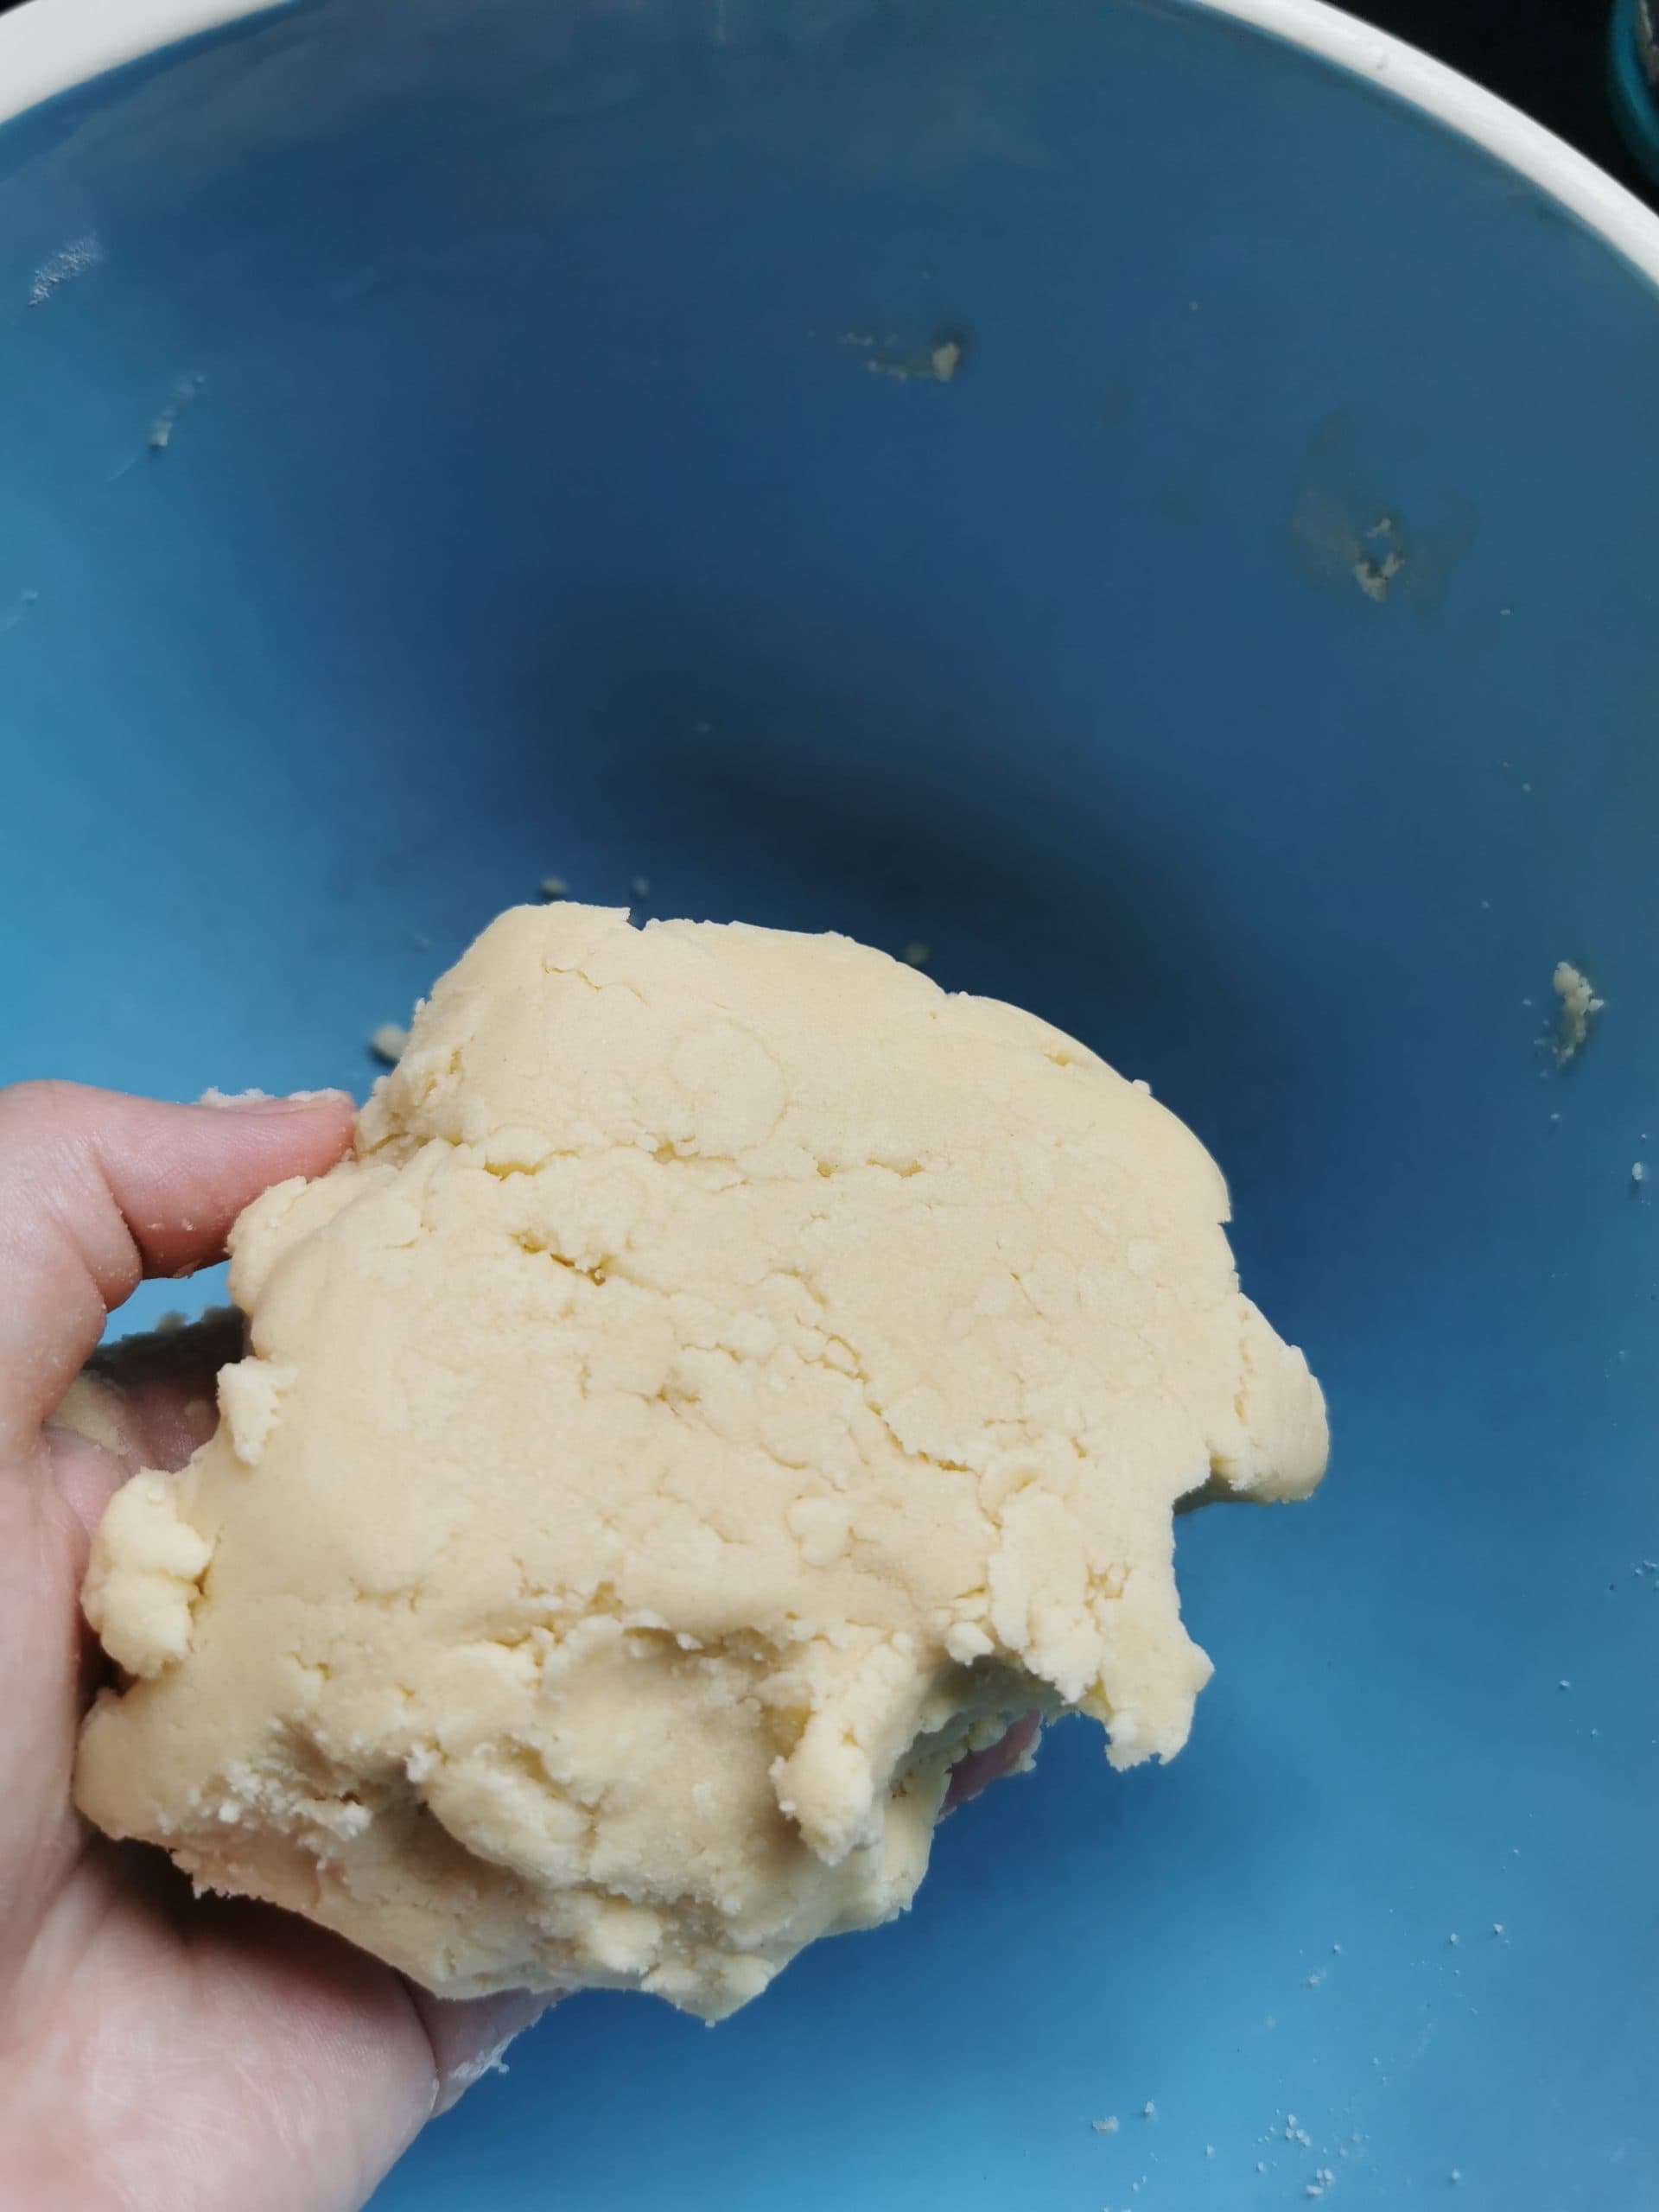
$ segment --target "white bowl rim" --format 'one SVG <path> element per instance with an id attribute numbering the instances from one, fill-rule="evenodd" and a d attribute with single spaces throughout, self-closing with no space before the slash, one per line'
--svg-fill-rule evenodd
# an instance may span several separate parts
<path id="1" fill-rule="evenodd" d="M 167 46 L 281 3 L 283 0 L 27 0 L 27 3 L 0 17 L 0 125 L 51 98 Z"/>
<path id="2" fill-rule="evenodd" d="M 1550 194 L 1659 284 L 1659 215 L 1586 156 L 1503 99 L 1407 43 L 1320 0 L 1183 0 L 1196 11 L 1230 16 L 1325 59 L 1385 89 L 1478 143 Z M 0 19 L 0 124 L 49 98 L 173 42 L 282 4 L 286 0 L 29 0 Z"/>

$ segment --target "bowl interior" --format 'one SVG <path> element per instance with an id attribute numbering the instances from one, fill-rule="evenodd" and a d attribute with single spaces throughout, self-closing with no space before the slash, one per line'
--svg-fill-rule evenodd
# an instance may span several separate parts
<path id="1" fill-rule="evenodd" d="M 582 898 L 679 912 L 927 942 L 941 982 L 1024 1001 L 1154 1085 L 1229 1171 L 1247 1283 L 1327 1382 L 1338 1445 L 1328 1489 L 1306 1510 L 1197 1516 L 1179 1538 L 1187 1613 L 1219 1669 L 1179 1764 L 1116 1779 L 1084 1729 L 1058 1731 L 1037 1773 L 948 1826 L 915 1911 L 880 1935 L 823 1947 L 716 2036 L 639 2001 L 587 1999 L 558 2012 L 386 2186 L 388 2208 L 491 2206 L 1226 2208 L 1300 2202 L 1327 2167 L 1356 2206 L 1462 2181 L 1467 2206 L 1639 2204 L 1659 2197 L 1653 2069 L 1656 1357 L 1658 1169 L 1659 295 L 1543 193 L 1436 124 L 1287 44 L 1164 0 L 723 0 L 629 7 L 338 0 L 267 18 L 105 80 L 0 131 L 0 901 L 8 1016 L 0 1066 L 170 1093 L 368 1081 L 365 1045 L 493 913 L 558 874 Z M 1580 963 L 1607 1001 L 1587 1049 L 1563 1067 L 1547 1048 L 1560 960 Z"/>

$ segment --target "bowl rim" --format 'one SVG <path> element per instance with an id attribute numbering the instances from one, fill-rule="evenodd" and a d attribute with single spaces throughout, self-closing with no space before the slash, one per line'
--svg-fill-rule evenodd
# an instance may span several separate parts
<path id="1" fill-rule="evenodd" d="M 1199 11 L 1235 18 L 1347 68 L 1473 141 L 1552 195 L 1656 283 L 1659 283 L 1659 213 L 1586 155 L 1507 100 L 1408 43 L 1322 0 L 1181 0 Z"/>
<path id="2" fill-rule="evenodd" d="M 1409 44 L 1321 0 L 1176 0 L 1192 12 L 1236 20 L 1360 76 L 1479 145 L 1552 195 L 1654 283 L 1659 285 L 1659 215 L 1591 160 L 1504 99 Z M 171 43 L 286 4 L 289 0 L 29 0 L 0 18 L 0 127 L 35 105 Z"/>
<path id="3" fill-rule="evenodd" d="M 283 3 L 285 0 L 29 0 L 0 18 L 0 126 L 48 99 L 168 46 Z"/>

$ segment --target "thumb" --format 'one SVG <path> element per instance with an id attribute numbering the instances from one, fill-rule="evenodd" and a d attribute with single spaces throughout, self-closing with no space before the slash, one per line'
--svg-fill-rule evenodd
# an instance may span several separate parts
<path id="1" fill-rule="evenodd" d="M 183 1275 L 223 1258 L 228 1230 L 245 1205 L 276 1181 L 323 1173 L 348 1144 L 353 1106 L 344 1094 L 238 1103 L 233 1109 L 164 1103 L 62 1083 L 29 1083 L 0 1091 L 0 1277 L 6 1287 L 0 1319 L 0 1450 L 20 1448 L 54 1409 L 98 1341 L 108 1316 L 146 1275 Z"/>

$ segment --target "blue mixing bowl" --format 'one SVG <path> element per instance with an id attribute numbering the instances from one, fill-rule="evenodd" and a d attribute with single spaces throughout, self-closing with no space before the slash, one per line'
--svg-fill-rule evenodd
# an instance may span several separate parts
<path id="1" fill-rule="evenodd" d="M 1154 1084 L 1230 1171 L 1246 1279 L 1328 1384 L 1338 1446 L 1328 1488 L 1305 1510 L 1198 1515 L 1179 1534 L 1188 1618 L 1219 1666 L 1187 1753 L 1169 1770 L 1110 1776 L 1095 1731 L 1057 1730 L 1037 1772 L 948 1825 L 915 1911 L 881 1934 L 825 1945 L 715 2033 L 639 1999 L 584 1998 L 558 2010 L 386 2185 L 385 2212 L 671 2207 L 677 2212 L 1101 2212 L 1448 2202 L 1484 2212 L 1644 2212 L 1657 2203 L 1659 1520 L 1659 222 L 1532 125 L 1379 35 L 1300 0 L 327 0 L 144 50 L 233 6 L 41 0 L 1 25 L 0 228 L 0 917 L 4 1065 L 166 1094 L 368 1081 L 367 1033 L 393 1019 L 493 913 L 558 874 L 583 898 L 787 925 L 931 944 L 942 982 L 1024 1001 Z M 1585 1051 L 1560 1065 L 1547 1045 L 1563 959 L 1606 1001 Z"/>

